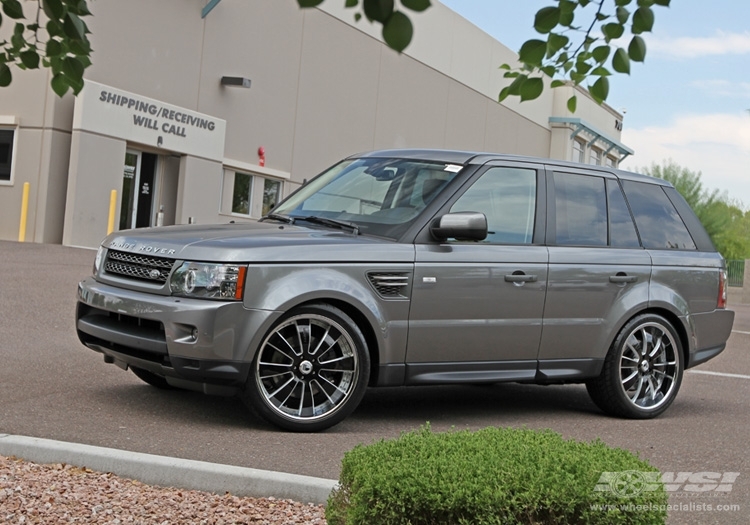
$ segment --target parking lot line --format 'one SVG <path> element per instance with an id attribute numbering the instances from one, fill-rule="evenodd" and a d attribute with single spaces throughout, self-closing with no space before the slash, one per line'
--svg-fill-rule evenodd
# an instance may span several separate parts
<path id="1" fill-rule="evenodd" d="M 750 375 L 746 375 L 729 373 L 714 372 L 710 371 L 694 370 L 690 370 L 689 373 L 702 374 L 720 376 L 725 377 L 729 377 L 745 379 L 750 379 Z"/>
<path id="2" fill-rule="evenodd" d="M 737 333 L 746 335 L 750 335 L 750 332 L 746 331 L 732 330 L 732 333 Z"/>

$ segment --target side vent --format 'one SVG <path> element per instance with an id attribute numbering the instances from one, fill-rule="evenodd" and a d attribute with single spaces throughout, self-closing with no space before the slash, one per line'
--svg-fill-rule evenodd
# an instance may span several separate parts
<path id="1" fill-rule="evenodd" d="M 409 273 L 377 272 L 368 273 L 368 278 L 371 284 L 381 297 L 387 299 L 398 299 L 407 298 L 409 283 Z"/>

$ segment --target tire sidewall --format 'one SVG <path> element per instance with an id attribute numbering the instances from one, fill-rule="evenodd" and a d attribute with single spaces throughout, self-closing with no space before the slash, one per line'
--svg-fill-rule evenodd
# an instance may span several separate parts
<path id="1" fill-rule="evenodd" d="M 366 340 L 356 323 L 345 313 L 332 305 L 322 303 L 306 305 L 292 309 L 275 323 L 265 335 L 253 358 L 251 372 L 247 380 L 244 393 L 244 399 L 259 416 L 271 423 L 286 430 L 298 432 L 316 432 L 333 426 L 345 419 L 359 404 L 366 390 L 370 372 L 370 360 Z M 287 418 L 270 406 L 266 399 L 258 379 L 258 363 L 263 349 L 271 336 L 279 327 L 292 318 L 305 315 L 314 315 L 327 318 L 345 330 L 353 341 L 358 365 L 354 379 L 355 383 L 346 399 L 328 414 L 308 422 Z"/>
<path id="2" fill-rule="evenodd" d="M 612 382 L 615 388 L 616 397 L 622 413 L 627 417 L 643 419 L 656 417 L 665 411 L 673 402 L 679 391 L 684 371 L 684 363 L 685 359 L 682 342 L 672 324 L 662 316 L 655 314 L 644 314 L 631 319 L 620 331 L 612 346 L 607 358 L 610 362 L 605 364 L 607 375 L 607 380 Z M 675 356 L 677 363 L 677 370 L 667 399 L 655 408 L 647 408 L 636 406 L 627 396 L 622 386 L 620 371 L 620 362 L 625 349 L 625 343 L 632 334 L 641 327 L 648 324 L 657 324 L 663 331 L 668 332 L 673 342 Z"/>

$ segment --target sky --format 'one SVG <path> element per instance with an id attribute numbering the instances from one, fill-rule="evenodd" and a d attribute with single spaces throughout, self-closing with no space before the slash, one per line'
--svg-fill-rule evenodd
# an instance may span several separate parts
<path id="1" fill-rule="evenodd" d="M 672 0 L 669 8 L 654 6 L 655 22 L 652 33 L 644 35 L 647 45 L 646 63 L 631 65 L 631 74 L 610 76 L 609 105 L 625 114 L 621 141 L 636 152 L 621 164 L 623 169 L 634 170 L 672 160 L 681 166 L 702 174 L 703 187 L 709 191 L 717 190 L 745 209 L 750 209 L 750 0 Z M 534 13 L 542 7 L 556 4 L 555 0 L 440 0 L 446 5 L 516 52 L 523 42 L 538 35 L 533 28 Z"/>

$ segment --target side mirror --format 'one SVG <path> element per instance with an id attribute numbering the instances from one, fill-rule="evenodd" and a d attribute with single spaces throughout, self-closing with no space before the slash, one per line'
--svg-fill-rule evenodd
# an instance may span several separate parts
<path id="1" fill-rule="evenodd" d="M 488 232 L 488 228 L 486 216 L 482 213 L 476 212 L 460 212 L 456 213 L 450 213 L 437 218 L 433 222 L 430 227 L 430 231 L 433 237 L 437 240 L 445 240 L 449 238 L 454 238 L 457 240 L 484 240 Z"/>

